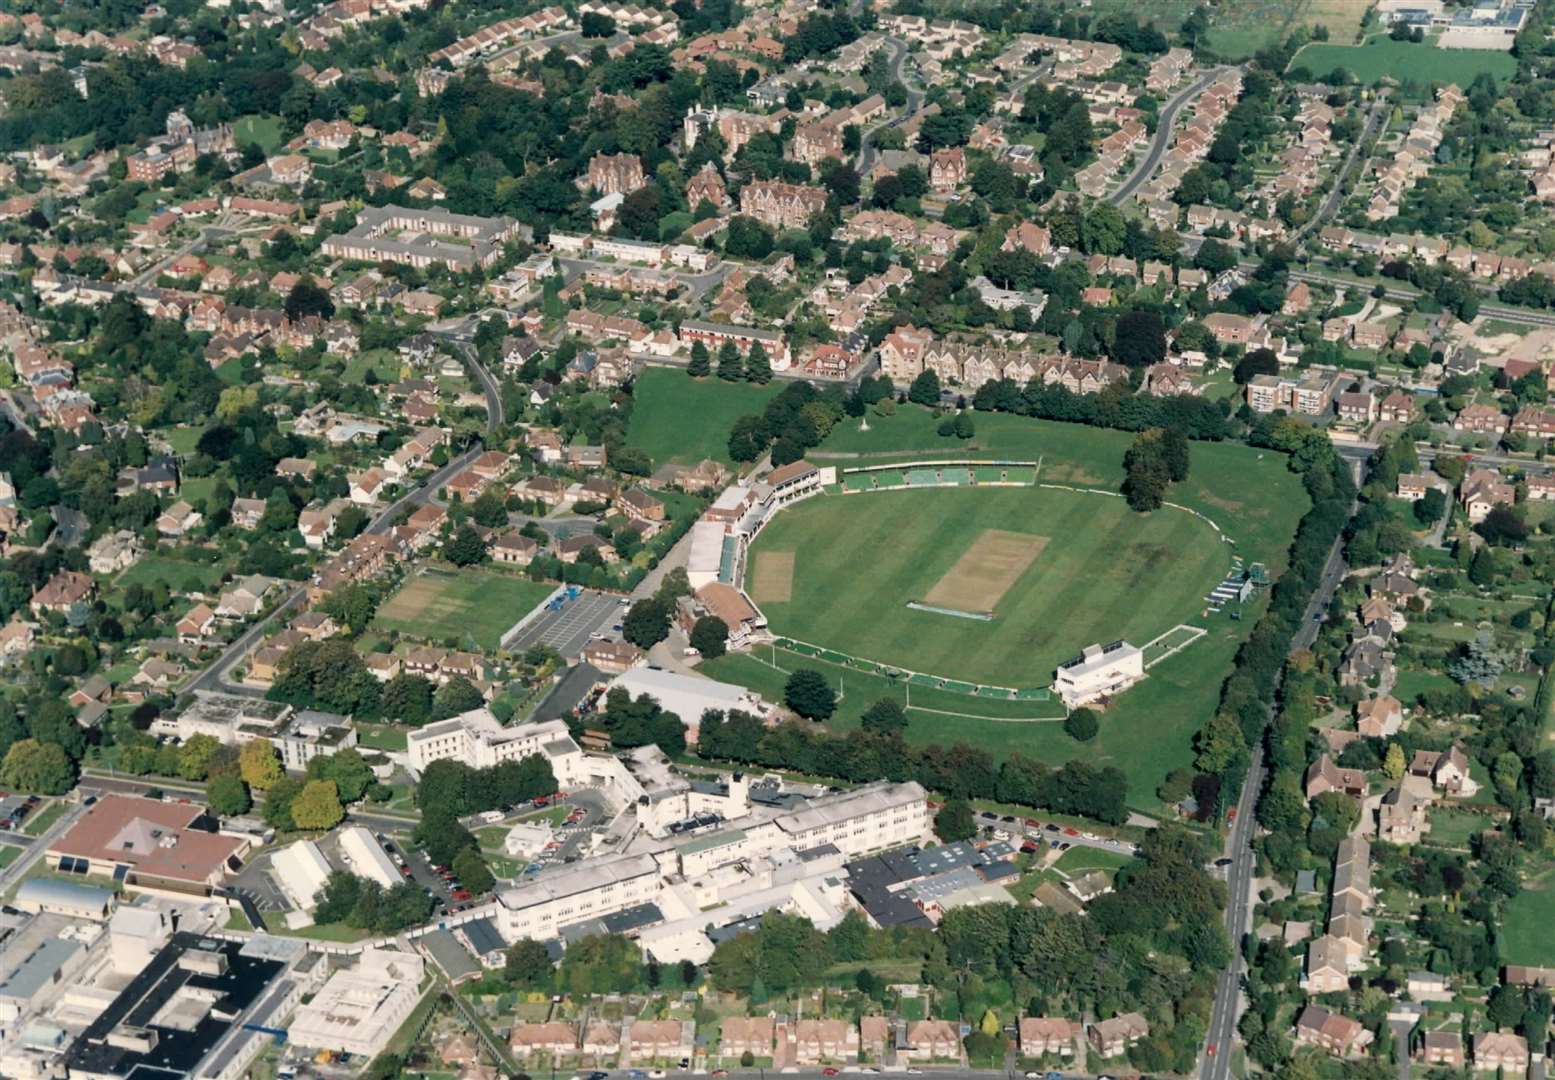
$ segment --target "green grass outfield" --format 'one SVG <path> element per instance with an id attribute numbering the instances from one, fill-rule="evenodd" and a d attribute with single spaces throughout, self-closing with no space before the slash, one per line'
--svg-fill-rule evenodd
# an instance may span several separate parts
<path id="1" fill-rule="evenodd" d="M 1308 44 L 1293 56 L 1290 68 L 1305 67 L 1317 78 L 1339 68 L 1349 71 L 1363 84 L 1374 84 L 1386 75 L 1401 82 L 1454 83 L 1465 88 L 1481 73 L 1488 73 L 1503 83 L 1516 75 L 1517 62 L 1509 53 L 1491 50 L 1442 49 L 1426 44 L 1403 43 L 1385 39 L 1376 39 L 1362 46 L 1319 43 Z"/>
<path id="2" fill-rule="evenodd" d="M 1261 594 L 1233 622 L 1226 613 L 1206 621 L 1207 635 L 1177 655 L 1152 668 L 1147 679 L 1117 700 L 1101 719 L 1100 734 L 1089 744 L 1076 743 L 1055 723 L 999 723 L 987 718 L 1042 715 L 1045 704 L 1007 702 L 913 689 L 913 704 L 974 716 L 948 716 L 912 710 L 908 737 L 917 743 L 968 743 L 1002 758 L 1016 752 L 1057 765 L 1076 757 L 1121 768 L 1129 779 L 1129 805 L 1147 812 L 1160 811 L 1155 790 L 1168 771 L 1192 763 L 1191 736 L 1216 707 L 1221 684 L 1232 670 L 1236 651 L 1267 602 Z M 811 460 L 844 467 L 928 457 L 1042 459 L 1043 481 L 1112 486 L 1121 481 L 1121 459 L 1133 436 L 1126 433 L 999 414 L 977 414 L 975 439 L 954 445 L 934 433 L 937 423 L 927 410 L 908 408 L 889 418 L 870 416 L 870 431 L 859 432 L 857 420 L 844 420 Z M 1192 445 L 1190 478 L 1172 489 L 1171 500 L 1202 511 L 1228 531 L 1246 561 L 1262 561 L 1277 575 L 1286 564 L 1286 548 L 1309 501 L 1283 456 L 1232 443 Z M 846 684 L 847 697 L 830 726 L 843 729 L 856 725 L 863 709 L 886 692 L 902 700 L 903 688 L 887 680 L 778 652 L 781 667 L 811 666 Z M 752 687 L 773 700 L 780 699 L 785 675 L 748 656 L 733 656 L 702 665 L 714 677 Z M 1024 664 L 998 683 L 1039 683 L 1052 675 Z M 951 491 L 835 496 L 851 501 L 938 496 Z M 1036 572 L 1047 552 L 1030 568 Z"/>
<path id="3" fill-rule="evenodd" d="M 1122 481 L 1122 458 L 1134 436 L 1126 432 L 1026 418 L 1008 414 L 975 414 L 976 437 L 965 442 L 936 435 L 938 420 L 927 410 L 908 406 L 891 417 L 869 416 L 869 431 L 859 431 L 859 421 L 849 418 L 837 425 L 822 446 L 808 456 L 812 462 L 845 468 L 918 459 L 998 459 L 1041 460 L 1040 482 L 1116 488 Z M 1298 477 L 1289 471 L 1283 455 L 1229 443 L 1192 443 L 1189 479 L 1172 487 L 1168 499 L 1204 513 L 1224 529 L 1248 561 L 1264 561 L 1274 573 L 1285 566 L 1286 550 L 1300 518 L 1310 504 Z"/>
<path id="4" fill-rule="evenodd" d="M 395 630 L 409 637 L 436 642 L 452 639 L 465 646 L 471 641 L 486 652 L 497 649 L 502 634 L 556 589 L 555 583 L 536 582 L 506 574 L 467 570 L 456 573 L 432 572 L 411 578 L 398 593 L 380 606 L 372 626 L 379 631 Z"/>
<path id="5" fill-rule="evenodd" d="M 1204 596 L 1223 578 L 1231 563 L 1230 549 L 1204 520 L 1181 510 L 1166 507 L 1150 515 L 1136 515 L 1122 499 L 1096 493 L 1019 488 L 906 490 L 813 499 L 780 513 L 754 543 L 747 583 L 759 580 L 768 553 L 795 556 L 790 602 L 759 602 L 775 633 L 941 677 L 1016 687 L 1047 686 L 1055 668 L 1091 643 L 1126 638 L 1139 645 L 1200 613 Z M 1048 538 L 1045 547 L 997 602 L 990 622 L 903 607 L 909 601 L 921 601 L 987 529 Z M 866 570 L 859 567 L 862 552 L 868 553 Z"/>
<path id="6" fill-rule="evenodd" d="M 682 368 L 646 367 L 633 383 L 634 406 L 626 437 L 627 445 L 647 451 L 655 468 L 669 463 L 693 465 L 708 457 L 730 465 L 726 443 L 734 423 L 742 415 L 758 413 L 782 387 L 775 382 L 766 386 L 721 381 L 714 377 L 699 380 L 690 378 Z"/>

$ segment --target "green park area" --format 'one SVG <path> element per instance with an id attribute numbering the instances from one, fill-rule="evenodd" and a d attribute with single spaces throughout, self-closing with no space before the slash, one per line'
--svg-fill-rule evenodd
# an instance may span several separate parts
<path id="1" fill-rule="evenodd" d="M 1488 50 L 1443 49 L 1422 43 L 1397 42 L 1386 38 L 1374 38 L 1364 45 L 1345 45 L 1329 43 L 1311 43 L 1300 50 L 1291 61 L 1291 69 L 1305 68 L 1315 77 L 1324 76 L 1338 68 L 1348 71 L 1363 84 L 1371 85 L 1385 77 L 1400 82 L 1453 83 L 1465 88 L 1480 74 L 1488 74 L 1503 83 L 1516 74 L 1517 62 L 1508 52 Z"/>
<path id="2" fill-rule="evenodd" d="M 715 378 L 693 379 L 679 368 L 647 367 L 638 377 L 633 387 L 634 406 L 626 437 L 627 445 L 647 452 L 655 468 L 668 464 L 693 465 L 706 458 L 729 464 L 727 440 L 735 421 L 743 415 L 759 413 L 780 388 L 776 383 L 762 386 L 741 382 L 724 382 Z"/>
<path id="3" fill-rule="evenodd" d="M 556 585 L 499 573 L 466 570 L 455 574 L 433 569 L 413 577 L 378 609 L 372 627 L 379 631 L 395 631 L 413 639 L 437 643 L 452 642 L 458 647 L 471 647 L 488 652 L 497 650 L 502 635 L 555 589 Z"/>

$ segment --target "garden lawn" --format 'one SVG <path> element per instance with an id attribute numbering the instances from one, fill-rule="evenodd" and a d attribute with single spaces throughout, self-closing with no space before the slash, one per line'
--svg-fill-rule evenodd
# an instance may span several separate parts
<path id="1" fill-rule="evenodd" d="M 362 748 L 385 751 L 405 751 L 407 746 L 407 731 L 394 726 L 365 724 L 358 723 L 357 727 L 359 744 Z"/>
<path id="2" fill-rule="evenodd" d="M 7 867 L 22 855 L 24 849 L 20 847 L 9 845 L 0 845 L 0 868 Z"/>
<path id="3" fill-rule="evenodd" d="M 1119 869 L 1133 861 L 1133 857 L 1110 851 L 1082 846 L 1076 846 L 1063 853 L 1053 866 L 1071 876 L 1097 869 L 1111 871 Z"/>
<path id="4" fill-rule="evenodd" d="M 204 592 L 212 590 L 220 584 L 224 570 L 220 563 L 197 563 L 177 558 L 171 555 L 153 553 L 145 556 L 122 572 L 115 582 L 120 589 L 136 582 L 148 588 L 159 582 L 165 583 L 173 592 Z"/>
<path id="5" fill-rule="evenodd" d="M 239 148 L 250 142 L 258 143 L 267 155 L 275 152 L 282 144 L 282 122 L 280 116 L 252 114 L 237 119 L 233 125 L 233 137 Z"/>
<path id="6" fill-rule="evenodd" d="M 1426 44 L 1406 43 L 1378 37 L 1361 46 L 1311 42 L 1294 55 L 1290 68 L 1305 67 L 1315 76 L 1323 76 L 1339 67 L 1351 72 L 1361 83 L 1371 85 L 1386 76 L 1402 82 L 1450 82 L 1466 88 L 1479 74 L 1488 74 L 1504 84 L 1517 72 L 1517 62 L 1509 53 L 1491 50 L 1442 49 Z"/>
<path id="7" fill-rule="evenodd" d="M 1550 926 L 1555 923 L 1555 870 L 1547 870 L 1542 875 L 1525 881 L 1521 892 L 1507 903 L 1499 938 L 1502 958 L 1505 963 L 1539 966 L 1555 966 L 1555 935 L 1550 934 Z"/>
<path id="8" fill-rule="evenodd" d="M 1055 668 L 1092 643 L 1127 639 L 1138 645 L 1199 614 L 1205 597 L 1232 565 L 1229 548 L 1205 521 L 1182 510 L 1167 507 L 1148 515 L 1135 514 L 1122 499 L 1103 494 L 1021 487 L 900 490 L 812 499 L 780 513 L 753 544 L 747 586 L 762 581 L 763 560 L 792 558 L 791 595 L 785 602 L 755 596 L 775 633 L 907 669 L 958 680 L 1023 688 L 1049 685 Z M 1023 557 L 1035 556 L 986 589 L 967 571 L 1002 555 L 987 548 L 990 534 L 1024 544 Z M 984 612 L 991 600 L 993 619 L 984 621 L 903 606 L 912 601 Z M 860 568 L 860 554 L 868 552 L 868 568 Z"/>
<path id="9" fill-rule="evenodd" d="M 515 576 L 468 569 L 456 572 L 432 570 L 410 579 L 396 594 L 379 607 L 372 627 L 382 631 L 394 630 L 413 638 L 436 642 L 452 640 L 462 645 L 473 643 L 480 651 L 496 651 L 502 635 L 557 588 L 553 583 L 535 582 Z"/>
<path id="10" fill-rule="evenodd" d="M 61 801 L 54 801 L 39 812 L 31 815 L 24 823 L 23 830 L 29 836 L 40 836 L 62 816 L 67 812 L 68 808 L 67 804 Z"/>
<path id="11" fill-rule="evenodd" d="M 688 377 L 682 368 L 646 367 L 635 381 L 633 410 L 626 437 L 627 445 L 647 452 L 655 468 L 667 464 L 694 465 L 707 457 L 730 465 L 727 443 L 734 422 L 742 415 L 760 413 L 768 400 L 782 388 L 776 383 L 761 385 L 725 382 L 712 377 L 699 380 Z"/>

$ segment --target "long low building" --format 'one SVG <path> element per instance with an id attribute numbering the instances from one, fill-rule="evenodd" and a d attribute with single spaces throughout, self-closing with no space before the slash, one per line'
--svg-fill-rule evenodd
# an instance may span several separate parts
<path id="1" fill-rule="evenodd" d="M 687 823 L 691 829 L 646 832 L 643 850 L 609 855 L 535 875 L 499 894 L 495 923 L 506 940 L 566 938 L 572 929 L 630 909 L 657 908 L 699 927 L 697 912 L 749 903 L 754 895 L 800 896 L 790 888 L 809 883 L 825 892 L 813 879 L 834 874 L 842 860 L 927 841 L 933 836 L 926 794 L 920 784 L 880 782 L 847 792 L 754 803 L 742 778 L 735 777 L 718 799 L 709 795 L 705 814 Z M 713 806 L 735 816 L 726 820 Z"/>
<path id="2" fill-rule="evenodd" d="M 686 676 L 675 672 L 638 666 L 618 676 L 610 683 L 610 689 L 624 689 L 634 698 L 645 694 L 656 700 L 664 710 L 677 715 L 688 730 L 688 739 L 694 740 L 701 716 L 707 710 L 722 711 L 737 710 L 763 717 L 772 711 L 772 706 L 747 688 L 698 676 Z"/>
<path id="3" fill-rule="evenodd" d="M 314 907 L 318 893 L 322 890 L 333 869 L 314 841 L 300 840 L 275 852 L 271 859 L 273 877 L 299 910 L 310 910 Z"/>
<path id="4" fill-rule="evenodd" d="M 579 749 L 564 721 L 558 720 L 504 726 L 487 708 L 478 708 L 452 718 L 414 730 L 407 736 L 407 751 L 412 769 L 419 772 L 435 761 L 451 759 L 461 761 L 475 768 L 488 768 L 506 761 L 519 760 L 537 754 L 548 758 L 559 783 L 568 785 Z"/>
<path id="5" fill-rule="evenodd" d="M 127 888 L 205 896 L 231 874 L 239 871 L 252 842 L 249 838 L 219 832 L 219 823 L 200 806 L 118 794 L 103 795 L 45 854 L 49 867 L 62 873 L 109 878 L 123 883 Z"/>
<path id="6" fill-rule="evenodd" d="M 383 848 L 366 828 L 361 826 L 351 826 L 341 831 L 339 840 L 341 851 L 349 861 L 352 872 L 359 876 L 375 881 L 386 890 L 402 882 L 402 876 Z"/>

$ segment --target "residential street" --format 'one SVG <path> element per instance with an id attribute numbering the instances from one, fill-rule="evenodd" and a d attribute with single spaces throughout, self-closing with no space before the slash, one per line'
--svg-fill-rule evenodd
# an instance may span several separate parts
<path id="1" fill-rule="evenodd" d="M 1205 74 L 1169 99 L 1160 110 L 1157 127 L 1147 152 L 1120 186 L 1106 197 L 1106 202 L 1119 206 L 1149 179 L 1170 145 L 1177 115 L 1186 105 L 1214 83 L 1225 69 L 1217 68 Z"/>

